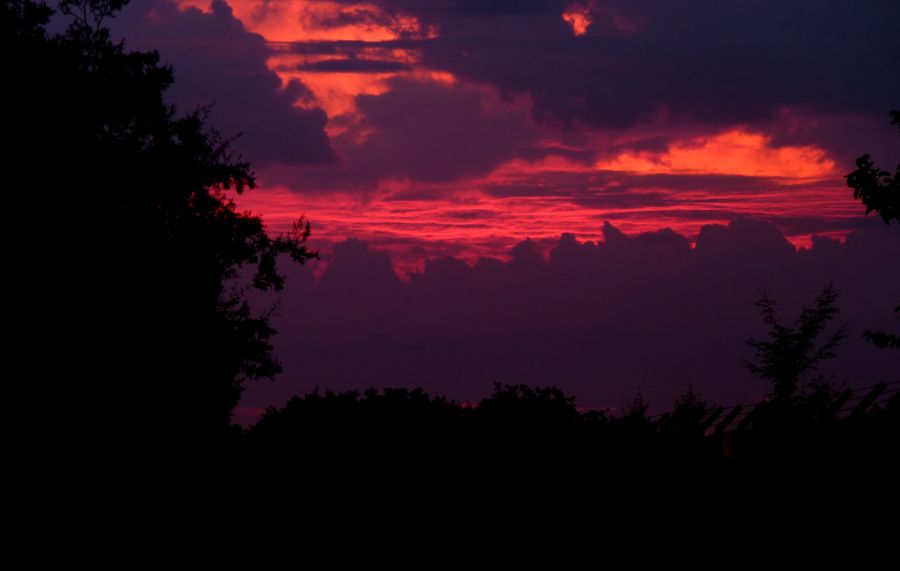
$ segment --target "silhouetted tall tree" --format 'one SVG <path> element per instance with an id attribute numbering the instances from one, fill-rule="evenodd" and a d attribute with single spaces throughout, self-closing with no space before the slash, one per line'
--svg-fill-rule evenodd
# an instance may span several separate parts
<path id="1" fill-rule="evenodd" d="M 230 432 L 230 416 L 246 379 L 273 377 L 279 370 L 269 340 L 273 333 L 267 313 L 253 313 L 245 298 L 246 288 L 282 288 L 275 258 L 284 253 L 301 263 L 315 255 L 305 247 L 310 225 L 300 220 L 288 235 L 269 237 L 260 218 L 238 210 L 225 193 L 253 188 L 256 182 L 248 164 L 233 154 L 227 141 L 206 125 L 202 110 L 181 117 L 162 99 L 172 80 L 172 70 L 160 64 L 157 52 L 133 52 L 112 41 L 103 25 L 127 0 L 63 0 L 59 9 L 72 20 L 64 34 L 52 35 L 45 30 L 52 10 L 31 0 L 3 0 L 0 9 L 0 58 L 7 100 L 2 108 L 5 190 L 13 220 L 4 229 L 15 272 L 14 347 L 22 357 L 16 382 L 28 385 L 26 404 L 43 410 L 28 425 L 58 450 L 78 446 L 101 454 L 166 455 L 179 453 L 193 456 L 220 446 Z M 255 268 L 248 284 L 240 285 L 237 279 L 246 265 Z"/>
<path id="2" fill-rule="evenodd" d="M 779 322 L 776 315 L 776 303 L 765 291 L 755 305 L 760 308 L 764 323 L 771 328 L 767 340 L 750 339 L 747 343 L 756 350 L 756 361 L 744 361 L 747 369 L 773 384 L 773 398 L 778 401 L 788 400 L 796 394 L 801 382 L 817 369 L 820 362 L 834 356 L 834 350 L 838 343 L 846 337 L 846 329 L 843 325 L 823 343 L 816 348 L 816 340 L 839 311 L 835 304 L 839 292 L 828 284 L 818 295 L 812 308 L 804 307 L 791 325 L 786 325 Z"/>

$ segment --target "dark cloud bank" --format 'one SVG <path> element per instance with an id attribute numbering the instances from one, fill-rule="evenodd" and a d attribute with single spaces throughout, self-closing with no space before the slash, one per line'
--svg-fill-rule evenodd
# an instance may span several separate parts
<path id="1" fill-rule="evenodd" d="M 583 243 L 566 233 L 545 258 L 532 241 L 523 241 L 512 250 L 510 262 L 482 258 L 474 267 L 452 258 L 431 260 L 407 282 L 395 276 L 389 257 L 352 238 L 337 245 L 320 280 L 315 280 L 310 268 L 293 268 L 282 301 L 276 345 L 286 371 L 277 382 L 251 385 L 244 398 L 244 409 L 280 403 L 290 395 L 315 389 L 363 389 L 370 386 L 418 386 L 465 401 L 486 396 L 494 382 L 560 386 L 588 406 L 619 406 L 640 391 L 661 409 L 690 383 L 719 403 L 757 400 L 770 388 L 742 368 L 741 359 L 753 356 L 744 341 L 766 334 L 754 303 L 764 287 L 781 303 L 783 319 L 791 319 L 830 280 L 840 289 L 840 319 L 848 324 L 851 333 L 823 372 L 850 386 L 864 386 L 899 374 L 897 352 L 876 349 L 859 337 L 866 328 L 897 329 L 891 312 L 900 300 L 900 232 L 896 226 L 857 230 L 843 243 L 817 237 L 811 249 L 795 250 L 774 225 L 738 219 L 727 226 L 705 226 L 693 250 L 685 238 L 669 230 L 628 237 L 609 224 L 604 227 L 605 243 Z"/>
<path id="2" fill-rule="evenodd" d="M 227 138 L 239 137 L 233 146 L 256 165 L 271 162 L 305 165 L 327 164 L 335 160 L 335 155 L 324 129 L 327 121 L 326 112 L 317 108 L 297 108 L 294 102 L 312 97 L 307 88 L 297 80 L 282 89 L 280 78 L 266 66 L 271 52 L 263 37 L 247 31 L 224 0 L 212 1 L 210 14 L 196 9 L 179 10 L 171 0 L 134 0 L 112 22 L 114 35 L 125 37 L 129 48 L 143 50 L 158 49 L 163 62 L 173 66 L 176 81 L 166 94 L 182 113 L 211 105 L 210 122 Z"/>
<path id="3" fill-rule="evenodd" d="M 527 92 L 535 99 L 537 116 L 568 122 L 587 122 L 606 127 L 626 127 L 664 108 L 671 118 L 720 123 L 750 122 L 771 117 L 777 107 L 810 104 L 823 111 L 887 112 L 900 89 L 900 39 L 894 23 L 900 19 L 900 4 L 891 0 L 798 0 L 787 3 L 769 0 L 751 2 L 610 0 L 596 1 L 540 0 L 485 2 L 469 0 L 376 0 L 386 7 L 401 7 L 440 27 L 441 37 L 424 45 L 426 63 L 465 78 L 489 82 L 511 92 Z M 572 3 L 591 7 L 593 23 L 583 36 L 576 37 L 561 15 Z"/>
<path id="4" fill-rule="evenodd" d="M 382 42 L 299 42 L 290 49 L 305 53 L 343 53 L 351 59 L 310 64 L 321 71 L 386 71 L 406 65 L 387 61 L 373 62 L 356 58 L 357 50 L 398 47 L 420 50 L 426 68 L 447 71 L 464 80 L 458 88 L 395 79 L 385 95 L 358 97 L 358 106 L 377 135 L 338 158 L 324 129 L 328 117 L 314 106 L 311 92 L 297 80 L 284 89 L 265 61 L 274 53 L 262 36 L 247 31 L 224 0 L 213 1 L 210 14 L 194 9 L 179 11 L 172 0 L 135 0 L 113 21 L 113 33 L 126 38 L 130 48 L 158 48 L 164 61 L 174 66 L 176 81 L 168 96 L 183 111 L 214 103 L 211 120 L 227 137 L 243 134 L 234 146 L 262 170 L 272 163 L 296 166 L 332 164 L 332 168 L 302 169 L 299 174 L 267 169 L 265 182 L 289 184 L 296 189 L 369 188 L 379 177 L 441 181 L 482 174 L 510 157 L 538 158 L 548 152 L 530 147 L 538 135 L 533 122 L 517 109 L 485 111 L 483 97 L 468 82 L 488 85 L 506 95 L 527 94 L 533 102 L 531 113 L 543 121 L 579 128 L 626 128 L 662 114 L 668 123 L 704 124 L 712 128 L 748 123 L 772 135 L 776 144 L 817 144 L 848 165 L 863 150 L 879 157 L 896 147 L 894 135 L 884 128 L 884 114 L 895 105 L 900 86 L 900 38 L 892 24 L 900 18 L 900 3 L 877 0 L 853 2 L 799 0 L 786 6 L 773 0 L 740 3 L 696 1 L 673 3 L 634 1 L 574 2 L 591 8 L 594 22 L 585 35 L 576 37 L 561 15 L 572 1 L 544 0 L 477 2 L 469 0 L 375 0 L 390 15 L 400 10 L 440 29 L 440 37 Z M 779 113 L 786 107 L 811 120 L 798 130 Z M 353 12 L 366 23 L 375 12 Z M 294 106 L 300 99 L 308 108 Z"/>

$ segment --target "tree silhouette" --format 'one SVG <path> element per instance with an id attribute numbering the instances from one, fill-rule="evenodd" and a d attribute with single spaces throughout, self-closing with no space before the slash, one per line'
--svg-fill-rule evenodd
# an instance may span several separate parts
<path id="1" fill-rule="evenodd" d="M 230 416 L 246 380 L 273 377 L 281 368 L 272 355 L 270 313 L 252 311 L 245 294 L 252 289 L 280 289 L 284 283 L 275 263 L 282 253 L 301 263 L 316 255 L 305 247 L 310 225 L 301 218 L 287 234 L 270 237 L 258 216 L 238 211 L 228 192 L 241 193 L 256 186 L 251 167 L 232 152 L 228 141 L 207 125 L 203 109 L 181 116 L 162 97 L 173 80 L 172 70 L 160 64 L 157 52 L 133 52 L 112 40 L 103 25 L 127 0 L 63 0 L 59 9 L 72 20 L 64 34 L 52 35 L 45 30 L 52 10 L 31 0 L 3 0 L 0 9 L 0 58 L 9 99 L 3 108 L 5 185 L 14 220 L 4 229 L 18 277 L 12 297 L 20 303 L 12 312 L 18 332 L 13 350 L 44 355 L 38 362 L 23 359 L 19 380 L 28 384 L 27 401 L 49 409 L 30 428 L 61 449 L 76 445 L 103 454 L 195 455 L 221 447 L 230 433 Z"/>
<path id="2" fill-rule="evenodd" d="M 533 388 L 523 384 L 513 385 L 505 385 L 496 382 L 491 396 L 482 400 L 478 405 L 477 413 L 489 426 L 503 426 L 508 430 L 519 433 L 528 430 L 545 432 L 567 427 L 573 422 L 577 415 L 573 397 L 567 397 L 560 389 L 553 387 L 537 387 Z"/>
<path id="3" fill-rule="evenodd" d="M 873 211 L 877 212 L 888 225 L 893 220 L 900 222 L 900 163 L 896 168 L 893 176 L 889 171 L 878 169 L 874 164 L 869 154 L 865 154 L 856 160 L 857 169 L 846 176 L 847 184 L 853 191 L 854 198 L 860 200 L 866 207 L 866 215 Z M 891 118 L 891 124 L 900 127 L 900 111 L 892 110 L 889 114 Z"/>
<path id="4" fill-rule="evenodd" d="M 875 167 L 869 155 L 865 154 L 856 160 L 857 169 L 846 176 L 848 186 L 853 188 L 854 199 L 860 199 L 866 207 L 866 214 L 876 210 L 888 225 L 893 220 L 900 222 L 900 163 L 896 168 L 894 176 L 888 171 L 881 170 Z M 895 348 L 900 349 L 900 335 L 866 330 L 862 336 L 880 348 Z M 891 124 L 900 127 L 900 111 L 892 110 L 889 114 L 891 118 Z M 893 311 L 900 317 L 900 305 Z"/>
<path id="5" fill-rule="evenodd" d="M 843 325 L 823 343 L 816 348 L 816 340 L 839 311 L 835 304 L 839 292 L 830 285 L 826 285 L 817 297 L 812 308 L 804 307 L 791 325 L 780 324 L 776 315 L 776 302 L 765 291 L 755 305 L 760 308 L 764 323 L 771 328 L 767 340 L 750 339 L 747 343 L 756 350 L 756 361 L 744 361 L 747 369 L 773 384 L 773 396 L 776 401 L 787 401 L 796 395 L 801 383 L 814 371 L 823 360 L 834 356 L 834 350 L 838 343 L 846 337 L 846 329 Z"/>
<path id="6" fill-rule="evenodd" d="M 697 433 L 703 421 L 709 414 L 712 410 L 712 408 L 699 392 L 698 393 L 690 384 L 687 389 L 676 399 L 671 417 L 666 426 L 669 430 L 686 433 Z"/>
<path id="7" fill-rule="evenodd" d="M 880 348 L 891 348 L 900 349 L 900 335 L 893 334 L 869 330 L 866 330 L 863 335 L 864 338 L 871 342 L 876 346 Z M 900 306 L 894 309 L 894 313 L 900 317 Z"/>

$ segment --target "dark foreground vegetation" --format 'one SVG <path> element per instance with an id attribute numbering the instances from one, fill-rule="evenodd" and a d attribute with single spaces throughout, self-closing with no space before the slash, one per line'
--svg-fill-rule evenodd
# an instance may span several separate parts
<path id="1" fill-rule="evenodd" d="M 646 415 L 647 404 L 638 399 L 620 415 L 602 411 L 578 411 L 573 400 L 556 389 L 497 385 L 493 394 L 473 407 L 425 394 L 422 390 L 390 389 L 378 391 L 313 394 L 293 398 L 281 409 L 272 408 L 238 440 L 241 453 L 253 466 L 295 470 L 297 475 L 323 477 L 365 473 L 368 478 L 386 474 L 416 478 L 421 470 L 437 470 L 432 476 L 446 477 L 448 473 L 475 475 L 482 471 L 592 478 L 637 472 L 727 475 L 739 471 L 806 469 L 833 475 L 847 467 L 888 477 L 900 459 L 900 382 L 859 391 L 819 391 L 786 399 L 771 400 L 745 407 L 713 407 L 690 389 L 679 398 L 671 412 L 653 417 Z"/>
<path id="2" fill-rule="evenodd" d="M 490 494 L 498 475 L 535 485 L 548 476 L 573 486 L 611 475 L 688 473 L 709 478 L 738 473 L 772 473 L 800 467 L 826 475 L 853 470 L 888 478 L 896 475 L 900 405 L 896 383 L 885 387 L 869 401 L 834 388 L 812 376 L 818 362 L 832 355 L 843 330 L 816 344 L 835 312 L 836 291 L 829 288 L 792 324 L 779 323 L 768 295 L 758 303 L 772 336 L 751 342 L 758 359 L 747 366 L 772 384 L 772 398 L 754 408 L 717 408 L 689 389 L 666 415 L 650 417 L 641 398 L 619 413 L 579 410 L 559 389 L 501 386 L 477 405 L 464 405 L 417 390 L 398 389 L 357 393 L 316 393 L 291 399 L 282 409 L 271 409 L 248 431 L 230 424 L 245 381 L 273 377 L 281 370 L 272 353 L 269 314 L 253 314 L 244 294 L 249 289 L 279 289 L 283 283 L 275 262 L 288 256 L 301 263 L 316 255 L 304 246 L 310 227 L 300 220 L 289 235 L 269 237 L 258 217 L 237 211 L 225 191 L 241 192 L 255 185 L 252 171 L 206 123 L 202 110 L 179 116 L 162 98 L 173 77 L 155 53 L 135 53 L 112 41 L 103 26 L 125 0 L 63 0 L 59 7 L 72 23 L 62 35 L 46 31 L 52 9 L 32 0 L 2 0 L 0 7 L 0 62 L 6 75 L 4 112 L 5 183 L 12 213 L 4 231 L 13 276 L 8 328 L 14 360 L 14 441 L 28 456 L 66 471 L 108 465 L 182 470 L 212 465 L 239 474 L 280 474 L 295 482 L 353 480 L 356 484 L 466 482 Z M 865 158 L 849 181 L 870 210 L 878 210 L 888 224 L 896 217 L 896 181 Z M 892 333 L 870 332 L 872 341 L 890 351 L 898 345 Z M 250 279 L 242 288 L 233 284 L 250 268 Z"/>

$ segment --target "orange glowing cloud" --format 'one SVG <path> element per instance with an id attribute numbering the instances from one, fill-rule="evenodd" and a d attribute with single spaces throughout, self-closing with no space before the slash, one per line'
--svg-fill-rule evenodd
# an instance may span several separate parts
<path id="1" fill-rule="evenodd" d="M 640 22 L 632 16 L 620 13 L 611 7 L 605 6 L 598 0 L 581 0 L 583 1 L 570 3 L 562 14 L 562 19 L 571 26 L 575 36 L 585 35 L 591 26 L 599 27 L 601 33 L 609 35 L 628 36 L 636 34 L 641 28 Z"/>
<path id="2" fill-rule="evenodd" d="M 434 37 L 437 33 L 434 27 L 424 27 L 415 16 L 401 13 L 389 14 L 376 5 L 359 2 L 342 2 L 322 0 L 280 0 L 276 2 L 266 2 L 262 0 L 228 0 L 236 18 L 240 19 L 248 30 L 259 34 L 271 42 L 336 41 L 358 41 L 373 42 L 393 40 L 401 38 L 421 38 Z M 182 9 L 193 8 L 209 11 L 210 0 L 176 0 Z"/>
<path id="3" fill-rule="evenodd" d="M 646 174 L 717 174 L 790 179 L 820 179 L 834 176 L 836 172 L 834 162 L 823 149 L 813 146 L 795 146 L 773 147 L 765 135 L 737 129 L 708 137 L 680 140 L 670 143 L 666 152 L 637 152 L 627 151 L 595 163 L 597 169 Z"/>
<path id="4" fill-rule="evenodd" d="M 310 89 L 315 98 L 315 106 L 324 109 L 330 118 L 355 115 L 357 111 L 355 102 L 357 95 L 382 95 L 389 90 L 388 82 L 391 78 L 402 76 L 419 81 L 427 81 L 448 84 L 455 84 L 456 78 L 450 73 L 427 69 L 420 65 L 421 55 L 418 50 L 390 49 L 373 46 L 356 50 L 351 54 L 310 54 L 276 53 L 268 61 L 269 68 L 276 72 L 284 83 L 294 79 L 299 80 Z M 397 64 L 398 69 L 394 71 L 330 71 L 326 68 L 317 69 L 314 64 L 329 63 L 351 63 L 355 61 Z M 328 131 L 333 135 L 340 133 L 343 127 L 331 125 Z"/>
<path id="5" fill-rule="evenodd" d="M 590 26 L 593 22 L 589 6 L 573 3 L 568 6 L 566 11 L 562 15 L 562 19 L 571 25 L 573 32 L 577 37 L 585 34 Z"/>
<path id="6" fill-rule="evenodd" d="M 311 106 L 324 109 L 330 119 L 327 129 L 330 136 L 345 134 L 349 127 L 360 123 L 354 100 L 360 95 L 382 95 L 389 90 L 388 79 L 401 75 L 421 81 L 451 83 L 456 80 L 451 74 L 421 67 L 421 54 L 418 50 L 383 47 L 379 43 L 402 39 L 426 39 L 438 37 L 436 27 L 423 25 L 413 14 L 389 13 L 376 5 L 363 2 L 341 2 L 326 0 L 280 0 L 276 2 L 257 0 L 229 0 L 233 13 L 249 31 L 260 34 L 271 46 L 273 54 L 268 61 L 269 68 L 278 74 L 285 85 L 292 80 L 298 80 L 308 87 L 314 100 L 297 102 L 297 106 Z M 326 54 L 309 53 L 299 54 L 290 52 L 290 44 L 309 42 L 340 42 L 345 41 L 371 43 L 371 46 L 349 48 Z M 395 69 L 359 71 L 351 68 L 341 69 L 337 66 L 315 66 L 324 63 L 349 63 L 354 61 L 375 61 L 385 64 L 396 64 Z M 179 7 L 184 10 L 192 8 L 210 12 L 210 0 L 177 0 Z M 366 133 L 360 132 L 356 138 L 360 139 Z"/>
<path id="7" fill-rule="evenodd" d="M 300 71 L 285 64 L 285 60 L 289 61 L 297 59 L 289 56 L 283 59 L 276 57 L 270 58 L 269 63 L 270 68 L 276 71 L 284 83 L 294 79 L 299 80 L 310 89 L 315 99 L 314 106 L 324 109 L 330 119 L 344 115 L 356 114 L 355 98 L 359 95 L 381 95 L 388 91 L 387 81 L 398 73 L 319 72 L 311 71 Z"/>

